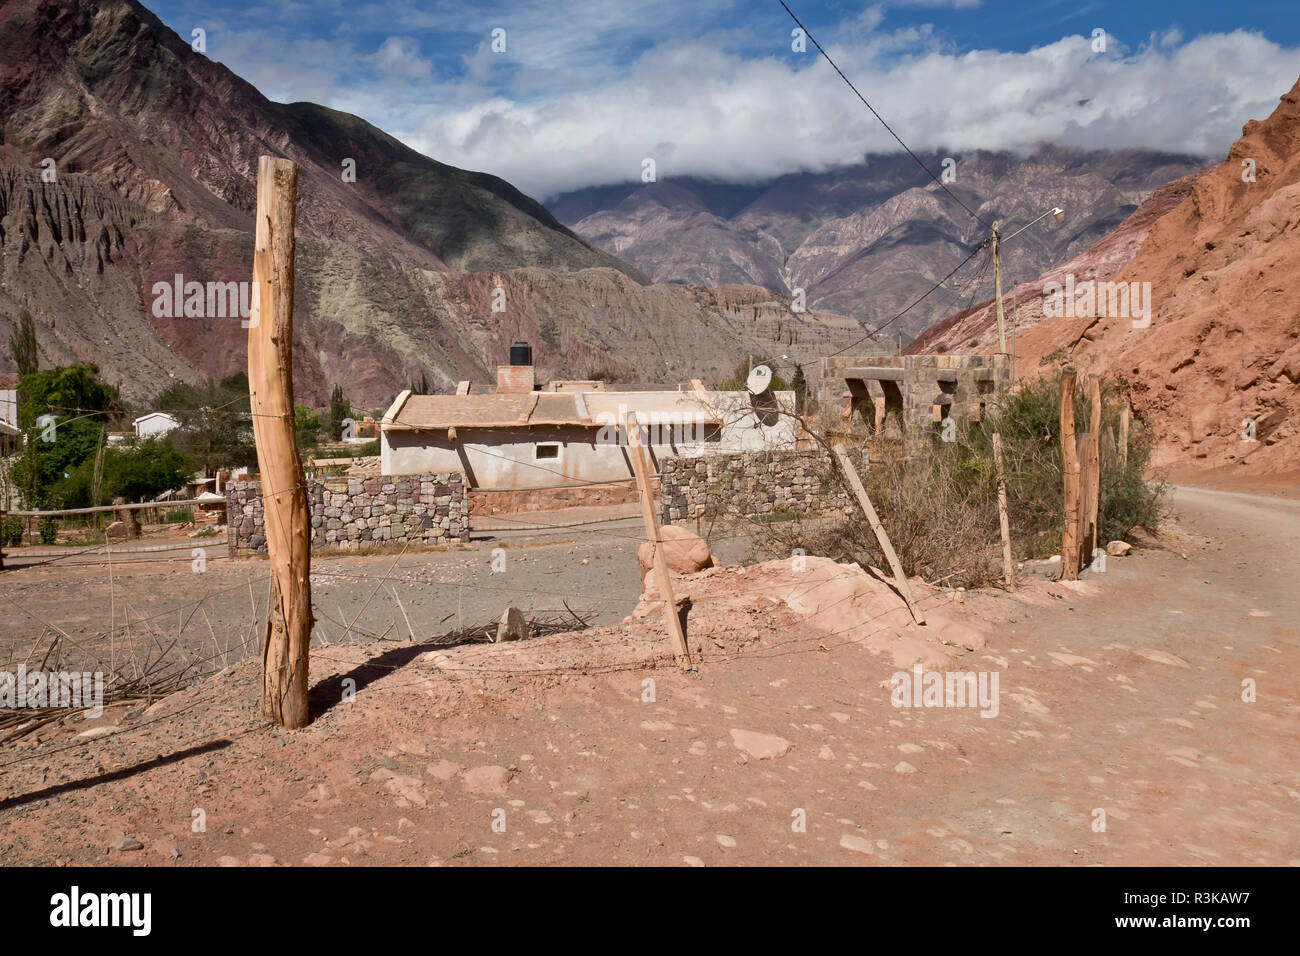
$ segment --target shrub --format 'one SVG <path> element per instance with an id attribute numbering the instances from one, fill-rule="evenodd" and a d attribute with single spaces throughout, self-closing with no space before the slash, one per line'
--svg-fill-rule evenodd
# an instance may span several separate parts
<path id="1" fill-rule="evenodd" d="M 6 518 L 0 526 L 0 547 L 17 547 L 21 545 L 24 531 L 22 520 L 15 518 Z"/>

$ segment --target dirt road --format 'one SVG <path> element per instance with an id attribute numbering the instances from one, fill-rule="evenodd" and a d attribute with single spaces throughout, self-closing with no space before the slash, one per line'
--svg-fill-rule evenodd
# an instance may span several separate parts
<path id="1" fill-rule="evenodd" d="M 1300 658 L 1296 501 L 1182 488 L 1174 502 L 1193 538 L 1111 561 L 1075 594 L 1053 585 L 1062 598 L 970 594 L 960 610 L 988 635 L 988 647 L 960 659 L 964 670 L 999 675 L 996 717 L 973 707 L 902 708 L 891 705 L 891 663 L 854 643 L 770 644 L 685 676 L 671 668 L 533 678 L 506 675 L 493 694 L 439 670 L 423 658 L 391 661 L 365 678 L 353 704 L 331 707 L 303 732 L 274 733 L 254 717 L 255 664 L 195 689 L 174 718 L 66 752 L 42 755 L 47 745 L 0 748 L 0 830 L 9 834 L 0 861 L 146 863 L 489 864 L 1300 864 Z M 351 666 L 324 653 L 313 658 L 313 682 L 324 683 Z M 140 841 L 143 851 L 105 853 L 119 831 Z M 191 828 L 196 808 L 206 815 L 206 831 Z M 931 607 L 953 599 L 933 591 Z"/>

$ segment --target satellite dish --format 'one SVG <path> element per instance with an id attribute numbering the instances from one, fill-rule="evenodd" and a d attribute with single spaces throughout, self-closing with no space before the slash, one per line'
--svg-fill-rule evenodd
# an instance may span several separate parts
<path id="1" fill-rule="evenodd" d="M 758 365 L 751 370 L 746 381 L 746 387 L 751 394 L 758 395 L 768 391 L 771 386 L 772 372 L 770 368 L 765 365 Z"/>

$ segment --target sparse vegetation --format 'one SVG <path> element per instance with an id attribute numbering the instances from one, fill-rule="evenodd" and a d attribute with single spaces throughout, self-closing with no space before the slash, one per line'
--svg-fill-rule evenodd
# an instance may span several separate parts
<path id="1" fill-rule="evenodd" d="M 33 318 L 28 308 L 24 307 L 11 330 L 9 344 L 11 356 L 16 366 L 20 377 L 34 374 L 39 370 L 38 349 Z"/>
<path id="2" fill-rule="evenodd" d="M 24 533 L 24 528 L 20 519 L 14 518 L 6 518 L 0 526 L 0 547 L 17 547 L 21 545 Z"/>
<path id="3" fill-rule="evenodd" d="M 197 468 L 210 476 L 218 468 L 256 465 L 256 450 L 253 442 L 247 374 L 239 373 L 218 381 L 210 380 L 198 384 L 176 383 L 159 393 L 154 400 L 152 407 L 169 410 L 180 422 L 180 427 L 169 435 L 178 451 L 193 460 Z"/>
<path id="4" fill-rule="evenodd" d="M 906 572 L 933 581 L 946 578 L 951 583 L 975 588 L 1001 579 L 996 477 L 990 435 L 1000 431 L 1004 444 L 1010 527 L 1015 557 L 1046 557 L 1059 551 L 1061 541 L 1062 473 L 1059 439 L 1059 390 L 1055 380 L 1041 380 L 1009 394 L 1000 410 L 984 423 L 959 428 L 955 442 L 936 441 L 925 455 L 865 463 L 858 452 L 857 464 Z M 1144 480 L 1153 442 L 1139 426 L 1130 430 L 1128 464 L 1123 469 L 1106 436 L 1117 434 L 1118 412 L 1113 385 L 1104 383 L 1102 425 L 1100 542 L 1123 537 L 1134 524 L 1153 529 L 1159 526 L 1168 489 L 1163 480 Z M 767 524 L 761 557 L 788 556 L 794 548 L 842 560 L 887 567 L 871 529 L 856 514 L 848 518 Z M 1079 396 L 1075 421 L 1087 422 L 1086 398 Z M 828 480 L 837 480 L 827 464 Z"/>
<path id="5" fill-rule="evenodd" d="M 750 361 L 746 360 L 737 365 L 731 375 L 717 382 L 713 387 L 718 390 L 727 391 L 742 391 L 746 389 L 748 376 L 753 366 L 766 364 L 771 368 L 771 363 L 755 360 L 751 366 Z M 788 382 L 777 372 L 773 370 L 770 388 L 775 391 L 790 390 L 793 384 Z"/>

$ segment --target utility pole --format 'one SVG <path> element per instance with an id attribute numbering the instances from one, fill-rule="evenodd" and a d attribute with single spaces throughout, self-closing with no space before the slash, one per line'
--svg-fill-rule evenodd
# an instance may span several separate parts
<path id="1" fill-rule="evenodd" d="M 1002 298 L 1002 288 L 1000 258 L 1000 224 L 997 220 L 993 222 L 992 229 L 992 238 L 991 243 L 993 264 L 996 308 L 999 342 L 999 353 L 1007 354 L 1007 347 L 1005 327 L 1005 321 Z"/>
<path id="2" fill-rule="evenodd" d="M 1007 354 L 1007 347 L 1005 327 L 1005 319 L 1002 298 L 1002 289 L 1000 255 L 1000 247 L 1002 240 L 999 221 L 994 221 L 992 225 L 991 245 L 994 274 L 996 309 L 999 337 L 999 353 Z M 1065 212 L 1059 207 L 1053 207 L 1008 237 L 1008 241 L 1015 238 L 1043 219 L 1052 216 L 1059 222 L 1064 222 Z"/>

